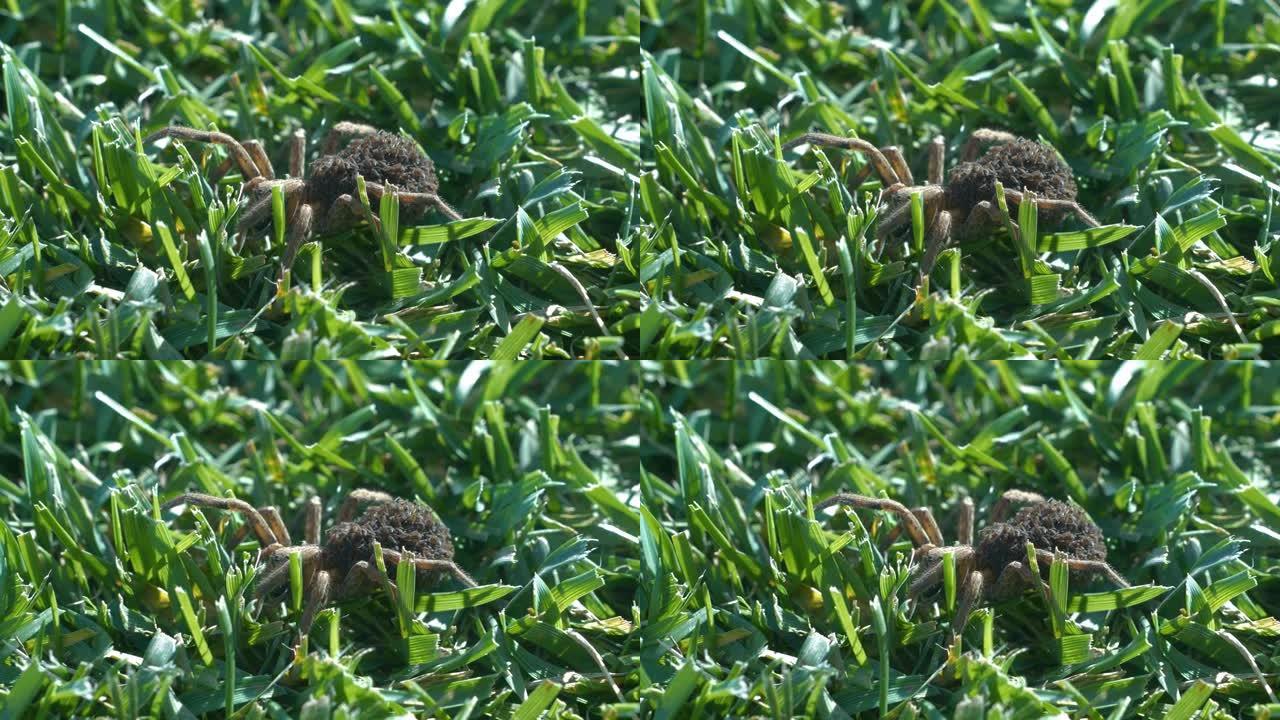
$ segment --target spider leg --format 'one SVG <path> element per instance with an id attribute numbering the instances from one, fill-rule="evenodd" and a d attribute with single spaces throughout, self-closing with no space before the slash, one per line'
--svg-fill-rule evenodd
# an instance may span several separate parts
<path id="1" fill-rule="evenodd" d="M 962 236 L 966 238 L 974 236 L 978 230 L 992 223 L 999 225 L 1003 220 L 1002 215 L 990 201 L 980 201 L 973 206 L 965 217 L 960 231 Z"/>
<path id="2" fill-rule="evenodd" d="M 233 498 L 225 498 L 199 493 L 185 493 L 168 501 L 161 507 L 164 511 L 183 504 L 187 504 L 213 508 L 243 513 L 248 520 L 262 545 L 266 547 L 277 544 L 278 541 L 270 526 L 259 511 L 244 501 Z"/>
<path id="3" fill-rule="evenodd" d="M 921 570 L 908 588 L 908 597 L 914 598 L 927 591 L 942 581 L 943 577 L 943 559 L 946 554 L 954 555 L 957 568 L 962 576 L 972 560 L 975 551 L 971 546 L 963 545 L 944 547 L 935 547 L 927 551 L 924 561 L 925 570 Z"/>
<path id="4" fill-rule="evenodd" d="M 332 232 L 341 227 L 345 227 L 365 217 L 363 205 L 351 194 L 344 194 L 335 199 L 325 215 L 320 226 L 327 232 Z M 369 215 L 375 227 L 379 227 L 380 221 L 376 216 Z"/>
<path id="5" fill-rule="evenodd" d="M 858 508 L 864 508 L 887 511 L 898 515 L 917 548 L 929 550 L 934 545 L 930 540 L 927 534 L 917 517 L 906 507 L 900 503 L 890 499 L 876 498 L 849 493 L 840 493 L 814 505 L 815 511 L 836 505 L 846 505 Z"/>
<path id="6" fill-rule="evenodd" d="M 965 545 L 972 546 L 974 541 L 974 532 L 975 514 L 973 501 L 970 498 L 966 497 L 961 500 L 957 525 L 958 540 L 960 544 Z"/>
<path id="7" fill-rule="evenodd" d="M 1092 560 L 1064 557 L 1069 570 L 1077 571 L 1102 573 L 1113 583 L 1119 587 L 1124 588 L 1130 587 L 1129 583 L 1111 566 L 1103 560 Z M 1037 561 L 1045 563 L 1052 563 L 1055 557 L 1054 553 L 1047 550 L 1037 549 L 1036 553 Z"/>
<path id="8" fill-rule="evenodd" d="M 915 184 L 914 179 L 907 163 L 900 149 L 896 146 L 887 146 L 881 149 L 882 154 L 889 160 L 897 175 L 901 183 L 908 186 Z"/>
<path id="9" fill-rule="evenodd" d="M 303 242 L 312 235 L 314 223 L 314 207 L 308 203 L 303 203 L 298 208 L 291 221 L 286 247 L 282 258 L 279 276 L 283 278 L 285 272 L 290 269 L 294 261 L 296 253 Z"/>
<path id="10" fill-rule="evenodd" d="M 1038 196 L 1035 198 L 1037 209 L 1064 210 L 1073 213 L 1084 223 L 1091 227 L 1099 227 L 1100 223 L 1074 201 L 1069 200 L 1046 198 Z M 1005 189 L 1005 196 L 1012 204 L 1020 204 L 1023 199 L 1023 192 Z"/>
<path id="11" fill-rule="evenodd" d="M 387 562 L 398 565 L 402 560 L 413 564 L 417 570 L 449 572 L 467 587 L 477 587 L 477 583 L 464 571 L 453 562 L 449 560 L 445 560 L 422 558 L 405 558 L 399 551 L 383 549 L 383 555 Z"/>
<path id="12" fill-rule="evenodd" d="M 270 188 L 277 186 L 281 186 L 287 203 L 304 190 L 305 182 L 299 179 L 289 179 L 287 180 L 273 180 L 260 183 L 254 188 L 262 191 L 261 196 L 252 203 L 238 222 L 238 233 L 241 243 L 250 231 L 271 216 L 273 211 L 273 198 Z"/>
<path id="13" fill-rule="evenodd" d="M 989 128 L 979 128 L 972 132 L 964 145 L 961 155 L 961 162 L 973 161 L 978 155 L 979 148 L 985 144 L 1005 144 L 1019 140 L 1018 136 L 1006 131 L 997 130 Z"/>
<path id="14" fill-rule="evenodd" d="M 259 510 L 270 526 L 278 542 L 283 545 L 292 545 L 290 535 L 277 508 L 273 506 L 265 506 Z"/>
<path id="15" fill-rule="evenodd" d="M 882 152 L 870 143 L 860 139 L 843 137 L 824 133 L 806 133 L 782 145 L 782 150 L 788 150 L 803 144 L 810 144 L 856 151 L 867 155 L 870 159 L 886 188 L 892 186 L 901 184 L 901 180 L 889 161 Z"/>
<path id="16" fill-rule="evenodd" d="M 258 582 L 254 594 L 256 598 L 262 599 L 289 581 L 290 575 L 289 570 L 290 564 L 288 558 L 289 554 L 298 554 L 303 565 L 314 561 L 323 551 L 318 546 L 310 545 L 301 546 L 277 547 L 267 559 L 271 566 Z"/>
<path id="17" fill-rule="evenodd" d="M 274 170 L 265 150 L 260 142 L 256 140 L 249 140 L 241 143 L 249 153 L 259 171 L 259 175 L 267 180 L 271 180 L 275 179 Z"/>
<path id="18" fill-rule="evenodd" d="M 332 579 L 332 573 L 328 570 L 322 569 L 317 571 L 311 579 L 311 583 L 307 593 L 307 601 L 299 626 L 301 638 L 307 636 L 314 621 L 315 615 L 328 604 Z"/>
<path id="19" fill-rule="evenodd" d="M 354 137 L 371 135 L 377 133 L 378 129 L 372 126 L 365 124 L 342 121 L 334 125 L 327 134 L 322 144 L 322 154 L 326 155 L 333 154 L 338 148 L 340 142 L 348 141 Z"/>
<path id="20" fill-rule="evenodd" d="M 926 248 L 920 264 L 921 279 L 931 272 L 939 254 L 951 244 L 952 236 L 952 214 L 946 210 L 942 210 L 937 213 L 928 229 Z"/>
<path id="21" fill-rule="evenodd" d="M 909 225 L 912 221 L 911 204 L 909 196 L 910 192 L 920 192 L 925 206 L 925 219 L 929 219 L 931 208 L 943 197 L 944 191 L 941 186 L 926 185 L 900 188 L 897 193 L 903 196 L 901 202 L 881 221 L 876 233 L 877 239 L 884 241 L 902 226 Z"/>
<path id="22" fill-rule="evenodd" d="M 395 498 L 390 494 L 380 491 L 361 488 L 351 490 L 340 507 L 337 522 L 347 522 L 355 518 L 355 511 L 361 503 L 368 503 L 381 504 L 392 502 Z"/>
<path id="23" fill-rule="evenodd" d="M 452 221 L 463 220 L 462 216 L 459 214 L 435 193 L 414 193 L 392 190 L 401 204 L 412 205 L 423 203 L 433 206 Z M 366 188 L 371 199 L 380 198 L 388 189 L 377 183 L 366 182 Z"/>
<path id="24" fill-rule="evenodd" d="M 306 136 L 304 130 L 298 129 L 293 134 L 290 142 L 289 171 L 290 177 L 302 179 L 305 175 L 305 158 Z"/>
<path id="25" fill-rule="evenodd" d="M 951 627 L 952 637 L 958 637 L 962 632 L 973 609 L 983 597 L 985 584 L 985 577 L 981 571 L 972 570 L 962 584 L 956 611 Z"/>
<path id="26" fill-rule="evenodd" d="M 992 509 L 990 519 L 991 523 L 1004 522 L 1007 516 L 1010 506 L 1014 503 L 1032 504 L 1046 501 L 1044 497 L 1037 493 L 1014 489 L 1003 493 Z"/>
<path id="27" fill-rule="evenodd" d="M 247 180 L 260 176 L 260 172 L 251 155 L 241 143 L 231 136 L 224 133 L 213 131 L 203 131 L 183 126 L 172 125 L 153 133 L 143 140 L 148 143 L 164 137 L 170 137 L 182 140 L 220 144 L 227 148 L 238 165 Z"/>
<path id="28" fill-rule="evenodd" d="M 1042 585 L 1026 565 L 1018 561 L 1012 561 L 1002 569 L 992 589 L 992 594 L 997 597 L 1006 597 L 1014 594 L 1025 586 L 1038 587 Z"/>
<path id="29" fill-rule="evenodd" d="M 352 565 L 343 581 L 336 596 L 337 598 L 348 597 L 365 584 L 371 582 L 382 587 L 393 601 L 398 597 L 397 590 L 394 585 L 386 575 L 380 572 L 367 561 L 360 561 Z"/>
<path id="30" fill-rule="evenodd" d="M 934 185 L 942 185 L 944 180 L 945 154 L 945 141 L 941 136 L 937 136 L 931 143 L 928 150 L 928 183 Z"/>
<path id="31" fill-rule="evenodd" d="M 912 508 L 912 513 L 920 522 L 933 545 L 942 546 L 944 542 L 939 526 L 934 517 L 931 510 L 926 507 Z"/>
<path id="32" fill-rule="evenodd" d="M 313 495 L 310 499 L 304 509 L 305 515 L 305 522 L 304 541 L 309 544 L 314 545 L 319 545 L 321 538 L 321 520 L 322 510 L 320 498 Z"/>

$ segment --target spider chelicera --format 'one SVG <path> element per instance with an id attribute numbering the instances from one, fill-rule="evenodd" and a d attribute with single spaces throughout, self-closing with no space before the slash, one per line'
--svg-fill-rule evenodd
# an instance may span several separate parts
<path id="1" fill-rule="evenodd" d="M 164 137 L 222 145 L 231 154 L 210 178 L 216 182 L 235 162 L 244 176 L 243 192 L 250 198 L 249 207 L 239 221 L 241 239 L 272 216 L 272 187 L 280 186 L 285 197 L 289 231 L 286 249 L 282 259 L 281 274 L 290 266 L 299 246 L 315 233 L 335 232 L 367 216 L 357 196 L 357 175 L 364 177 L 368 196 L 374 201 L 390 190 L 396 194 L 406 219 L 416 218 L 432 206 L 451 221 L 463 218 L 438 196 L 439 184 L 433 162 L 409 139 L 362 124 L 341 121 L 332 127 L 321 146 L 322 155 L 313 164 L 308 177 L 305 165 L 306 136 L 303 130 L 294 131 L 289 148 L 289 178 L 278 179 L 262 144 L 255 140 L 241 142 L 226 133 L 199 130 L 182 126 L 169 126 L 145 138 L 147 143 Z"/>
<path id="2" fill-rule="evenodd" d="M 332 601 L 348 597 L 374 583 L 394 594 L 398 591 L 393 581 L 374 567 L 374 541 L 382 545 L 382 555 L 388 566 L 406 562 L 430 574 L 450 574 L 468 588 L 476 585 L 472 578 L 453 562 L 454 549 L 450 533 L 430 508 L 378 491 L 357 488 L 346 497 L 338 513 L 338 522 L 321 538 L 321 502 L 314 496 L 305 508 L 304 543 L 295 546 L 275 507 L 256 509 L 242 500 L 186 492 L 164 504 L 164 510 L 185 504 L 243 513 L 248 522 L 230 539 L 234 547 L 249 531 L 255 533 L 262 547 L 259 560 L 267 565 L 257 584 L 255 595 L 264 601 L 287 586 L 290 578 L 288 556 L 295 553 L 301 557 L 306 603 L 299 625 L 300 637 L 307 636 L 316 614 Z M 371 504 L 360 516 L 354 515 L 361 504 Z"/>
<path id="3" fill-rule="evenodd" d="M 1106 548 L 1102 532 L 1079 507 L 1027 491 L 1011 490 L 1004 493 L 993 507 L 989 524 L 979 534 L 976 546 L 974 542 L 974 505 L 967 498 L 961 502 L 958 524 L 958 545 L 947 546 L 930 509 L 926 507 L 911 509 L 894 500 L 842 493 L 815 504 L 815 510 L 838 505 L 887 511 L 899 516 L 902 527 L 915 545 L 914 557 L 918 562 L 912 572 L 907 595 L 913 599 L 942 583 L 944 554 L 953 554 L 960 587 L 959 598 L 951 629 L 953 639 L 961 633 L 973 609 L 986 598 L 1006 596 L 1040 584 L 1025 562 L 1027 558 L 1026 545 L 1029 541 L 1035 548 L 1037 563 L 1044 571 L 1060 554 L 1078 581 L 1099 573 L 1121 588 L 1130 586 L 1106 561 Z M 1025 504 L 1008 522 L 1006 518 L 1014 503 Z"/>
<path id="4" fill-rule="evenodd" d="M 856 174 L 852 183 L 855 188 L 874 170 L 885 186 L 880 198 L 886 212 L 876 232 L 877 239 L 882 242 L 912 224 L 911 195 L 921 193 L 928 248 L 921 262 L 922 274 L 927 274 L 937 256 L 956 237 L 964 239 L 1003 223 L 1003 217 L 996 205 L 995 183 L 1001 182 L 1007 202 L 1018 206 L 1029 194 L 1035 197 L 1038 218 L 1047 224 L 1057 223 L 1071 213 L 1092 228 L 1100 224 L 1076 202 L 1077 188 L 1073 174 L 1051 146 L 1002 131 L 984 128 L 973 131 L 962 150 L 961 160 L 944 183 L 945 141 L 939 135 L 929 146 L 927 183 L 918 186 L 900 150 L 893 146 L 878 148 L 864 140 L 821 133 L 806 133 L 783 145 L 783 151 L 806 144 L 852 150 L 867 155 L 870 162 Z M 989 146 L 985 153 L 977 155 L 982 146 Z"/>

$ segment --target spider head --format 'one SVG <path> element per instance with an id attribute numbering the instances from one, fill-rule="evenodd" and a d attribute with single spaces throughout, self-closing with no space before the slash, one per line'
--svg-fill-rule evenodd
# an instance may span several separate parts
<path id="1" fill-rule="evenodd" d="M 371 507 L 355 520 L 336 525 L 326 534 L 325 551 L 331 567 L 350 568 L 357 562 L 372 560 L 374 541 L 388 549 L 411 552 L 417 557 L 444 560 L 452 559 L 454 550 L 450 533 L 429 508 L 403 499 Z"/>

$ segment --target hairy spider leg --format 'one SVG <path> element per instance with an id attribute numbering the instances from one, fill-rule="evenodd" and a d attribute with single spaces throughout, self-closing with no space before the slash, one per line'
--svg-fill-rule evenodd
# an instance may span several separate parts
<path id="1" fill-rule="evenodd" d="M 260 183 L 255 189 L 259 192 L 259 197 L 252 203 L 238 222 L 239 233 L 242 237 L 259 224 L 272 215 L 273 207 L 271 189 L 277 186 L 281 187 L 285 197 L 286 207 L 295 198 L 300 197 L 305 188 L 305 182 L 299 178 L 291 178 L 283 180 L 273 180 Z"/>
<path id="2" fill-rule="evenodd" d="M 961 162 L 970 162 L 977 158 L 980 150 L 984 145 L 1012 143 L 1020 138 L 1010 132 L 988 128 L 978 128 L 972 132 L 963 147 L 961 155 Z"/>
<path id="3" fill-rule="evenodd" d="M 975 555 L 975 551 L 973 547 L 966 545 L 958 545 L 945 547 L 936 547 L 929 550 L 921 564 L 922 569 L 918 573 L 908 588 L 908 597 L 913 599 L 940 583 L 943 578 L 943 559 L 946 554 L 954 554 L 959 577 L 964 577 Z"/>
<path id="4" fill-rule="evenodd" d="M 344 145 L 354 138 L 376 134 L 379 129 L 366 124 L 343 121 L 335 124 L 326 135 L 322 145 L 321 151 L 323 155 L 330 155 L 337 151 L 340 144 Z"/>
<path id="5" fill-rule="evenodd" d="M 219 497 L 200 493 L 185 493 L 168 501 L 162 506 L 162 510 L 169 510 L 179 505 L 186 504 L 237 512 L 244 514 L 263 547 L 279 546 L 279 542 L 270 525 L 260 512 L 249 504 L 239 499 Z"/>
<path id="6" fill-rule="evenodd" d="M 303 203 L 298 207 L 291 220 L 285 249 L 281 262 L 278 279 L 283 280 L 285 272 L 291 268 L 298 250 L 301 245 L 312 233 L 315 211 L 313 206 L 308 203 Z"/>
<path id="7" fill-rule="evenodd" d="M 937 212 L 932 221 L 928 226 L 925 251 L 920 264 L 920 278 L 926 277 L 932 270 L 933 266 L 941 252 L 951 244 L 953 220 L 951 212 L 945 209 Z"/>
<path id="8" fill-rule="evenodd" d="M 994 523 L 1004 522 L 1008 516 L 1010 508 L 1014 503 L 1025 504 L 1032 504 L 1046 502 L 1044 496 L 1033 492 L 1015 489 L 1011 489 L 1004 492 L 992 508 L 989 522 Z"/>
<path id="9" fill-rule="evenodd" d="M 815 511 L 836 505 L 845 505 L 857 508 L 863 508 L 887 511 L 895 514 L 900 518 L 913 542 L 919 549 L 928 550 L 934 546 L 917 517 L 905 506 L 898 502 L 890 499 L 869 497 L 850 493 L 839 493 L 813 506 Z"/>
<path id="10" fill-rule="evenodd" d="M 453 562 L 448 560 L 408 557 L 398 551 L 384 548 L 382 552 L 385 560 L 391 564 L 398 564 L 403 561 L 413 564 L 417 570 L 447 572 L 451 574 L 468 587 L 477 587 L 477 583 L 464 571 Z"/>
<path id="11" fill-rule="evenodd" d="M 928 151 L 928 171 L 927 180 L 930 185 L 942 185 L 944 180 L 945 164 L 945 140 L 940 136 L 936 136 L 930 144 Z"/>
<path id="12" fill-rule="evenodd" d="M 974 542 L 975 509 L 973 501 L 969 498 L 965 496 L 960 503 L 959 514 L 957 522 L 957 529 L 958 541 L 961 545 L 972 546 Z"/>
<path id="13" fill-rule="evenodd" d="M 904 156 L 899 147 L 895 146 L 887 146 L 880 149 L 883 155 L 890 161 L 898 177 L 901 184 L 909 186 L 914 185 L 914 179 Z"/>
<path id="14" fill-rule="evenodd" d="M 361 503 L 384 504 L 396 500 L 393 496 L 385 492 L 362 488 L 357 488 L 350 491 L 340 508 L 338 516 L 338 523 L 351 521 L 355 516 L 355 512 Z"/>
<path id="15" fill-rule="evenodd" d="M 902 181 L 883 152 L 867 141 L 855 138 L 849 138 L 823 133 L 806 133 L 782 145 L 782 150 L 786 151 L 802 144 L 811 144 L 854 151 L 866 154 L 880 177 L 886 189 L 901 186 Z"/>
<path id="16" fill-rule="evenodd" d="M 1102 573 L 1113 583 L 1119 587 L 1124 588 L 1130 587 L 1129 583 L 1110 565 L 1106 561 L 1081 559 L 1063 556 L 1068 568 L 1073 571 Z M 1044 549 L 1036 549 L 1036 555 L 1037 561 L 1051 564 L 1055 558 L 1055 553 Z"/>
<path id="17" fill-rule="evenodd" d="M 316 496 L 311 496 L 304 508 L 305 515 L 304 526 L 304 541 L 308 544 L 319 545 L 321 541 L 322 505 L 320 498 Z"/>
<path id="18" fill-rule="evenodd" d="M 1065 210 L 1075 214 L 1082 222 L 1091 227 L 1099 227 L 1100 223 L 1081 207 L 1077 202 L 1070 200 L 1048 198 L 1036 196 L 1035 201 L 1038 209 Z M 1015 190 L 1004 190 L 1007 200 L 1012 204 L 1020 204 L 1024 198 L 1023 192 Z"/>
<path id="19" fill-rule="evenodd" d="M 292 178 L 303 178 L 305 175 L 305 160 L 306 134 L 303 129 L 296 129 L 291 137 L 289 151 L 289 173 Z"/>
<path id="20" fill-rule="evenodd" d="M 247 140 L 242 143 L 253 159 L 259 171 L 260 177 L 269 180 L 275 179 L 274 169 L 262 144 L 257 140 Z"/>
<path id="21" fill-rule="evenodd" d="M 316 545 L 300 545 L 296 546 L 278 547 L 266 558 L 268 569 L 260 578 L 255 589 L 255 597 L 261 599 L 266 597 L 272 592 L 289 581 L 289 566 L 288 555 L 297 554 L 304 566 L 303 575 L 307 576 L 307 566 L 312 563 L 323 554 L 323 549 Z"/>
<path id="22" fill-rule="evenodd" d="M 247 181 L 261 176 L 260 170 L 255 163 L 250 153 L 241 143 L 231 136 L 217 131 L 203 131 L 188 127 L 176 125 L 172 125 L 153 133 L 143 140 L 146 144 L 162 138 L 169 137 L 181 140 L 218 144 L 222 145 L 227 148 L 244 175 Z"/>
<path id="23" fill-rule="evenodd" d="M 985 577 L 983 572 L 978 570 L 972 570 L 962 582 L 955 614 L 951 626 L 951 636 L 956 639 L 962 632 L 973 609 L 982 598 L 984 594 L 985 584 Z"/>
<path id="24" fill-rule="evenodd" d="M 876 234 L 878 240 L 886 240 L 890 235 L 901 227 L 912 222 L 911 205 L 909 193 L 920 192 L 924 206 L 926 222 L 936 210 L 944 195 L 944 187 L 932 185 L 921 186 L 903 187 L 896 192 L 903 199 L 898 204 L 880 224 Z"/>
<path id="25" fill-rule="evenodd" d="M 989 592 L 995 597 L 1006 597 L 1017 593 L 1025 587 L 1031 587 L 1043 592 L 1044 586 L 1040 578 L 1034 575 L 1026 565 L 1018 561 L 1012 561 L 1002 569 L 994 585 Z"/>
<path id="26" fill-rule="evenodd" d="M 927 507 L 918 507 L 912 509 L 912 513 L 919 520 L 927 535 L 933 545 L 942 546 L 944 542 L 939 526 L 934 517 L 931 510 Z"/>
<path id="27" fill-rule="evenodd" d="M 331 570 L 321 569 L 315 572 L 310 581 L 306 595 L 306 605 L 299 625 L 300 639 L 308 635 L 316 615 L 329 601 L 332 578 Z"/>
<path id="28" fill-rule="evenodd" d="M 385 187 L 378 183 L 366 182 L 366 188 L 371 200 L 380 198 L 384 193 L 389 191 L 394 193 L 400 203 L 411 206 L 423 203 L 431 205 L 452 221 L 463 220 L 462 216 L 457 212 L 435 193 L 419 193 L 403 192 Z"/>

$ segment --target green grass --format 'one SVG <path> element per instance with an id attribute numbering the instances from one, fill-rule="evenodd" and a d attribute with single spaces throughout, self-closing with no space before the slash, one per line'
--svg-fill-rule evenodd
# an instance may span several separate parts
<path id="1" fill-rule="evenodd" d="M 638 718 L 791 717 L 1180 718 L 1265 717 L 1280 710 L 1275 697 L 1280 509 L 1276 504 L 1275 469 L 1280 466 L 1280 371 L 1264 364 L 974 364 L 959 359 L 948 365 L 805 363 L 230 364 L 0 363 L 0 717 L 634 717 Z M 256 543 L 222 547 L 241 520 L 216 511 L 159 514 L 156 503 L 190 489 L 280 505 L 286 520 L 312 495 L 323 498 L 330 518 L 345 490 L 374 486 L 432 504 L 457 538 L 458 558 L 482 588 L 416 585 L 397 605 L 377 590 L 321 614 L 298 665 L 290 666 L 297 602 L 264 609 L 250 603 Z M 893 519 L 871 512 L 811 511 L 812 503 L 838 491 L 855 491 L 933 507 L 949 535 L 959 499 L 973 498 L 983 519 L 1001 491 L 1032 489 L 1082 505 L 1108 536 L 1109 560 L 1136 587 L 1118 592 L 1099 581 L 1081 585 L 1049 566 L 1050 593 L 1012 596 L 974 615 L 953 658 L 946 651 L 955 587 L 921 604 L 906 599 L 909 542 L 886 542 Z M 615 692 L 585 646 L 597 652 L 619 694 Z"/>
<path id="2" fill-rule="evenodd" d="M 642 78 L 656 174 L 644 189 L 645 213 L 679 249 L 682 271 L 731 306 L 715 305 L 708 320 L 740 355 L 844 357 L 1021 357 L 1154 359 L 1165 357 L 1276 357 L 1280 350 L 1280 241 L 1280 135 L 1276 128 L 1274 76 L 1280 75 L 1280 9 L 1272 0 L 1071 2 L 1000 0 L 830 3 L 813 0 L 642 0 Z M 1003 229 L 977 234 L 942 256 L 924 289 L 917 285 L 922 225 L 908 247 L 883 248 L 874 240 L 877 182 L 849 185 L 864 159 L 839 150 L 780 153 L 778 145 L 813 129 L 902 147 L 917 179 L 925 174 L 924 148 L 936 135 L 945 138 L 952 161 L 971 129 L 998 126 L 1055 145 L 1080 181 L 1080 202 L 1100 219 L 1106 229 L 1083 234 L 1077 224 L 1029 229 L 1017 243 Z"/>
<path id="3" fill-rule="evenodd" d="M 624 0 L 542 2 L 406 3 L 152 3 L 97 2 L 8 2 L 0 12 L 0 47 L 5 99 L 0 124 L 0 357 L 192 358 L 418 357 L 612 354 L 625 338 L 603 337 L 592 306 L 602 305 L 611 324 L 629 313 L 609 297 L 636 283 L 613 250 L 640 232 L 634 207 L 643 105 L 634 91 L 638 8 Z M 246 209 L 237 172 L 213 186 L 205 179 L 226 155 L 221 148 L 142 145 L 139 138 L 174 122 L 263 140 L 276 168 L 286 167 L 286 141 L 297 128 L 309 132 L 313 161 L 325 130 L 342 119 L 368 123 L 412 137 L 433 158 L 441 174 L 442 196 L 467 218 L 449 225 L 430 214 L 419 227 L 398 227 L 383 207 L 384 234 L 364 225 L 303 247 L 286 288 L 276 289 L 283 226 L 237 247 L 234 222 Z"/>
<path id="4" fill-rule="evenodd" d="M 756 358 L 1006 357 L 1155 359 L 1176 357 L 1273 358 L 1280 356 L 1280 151 L 1272 79 L 1280 74 L 1280 9 L 1274 0 L 942 1 L 680 0 L 267 3 L 9 1 L 0 6 L 0 47 L 5 103 L 0 109 L 0 357 L 187 358 Z M 778 144 L 812 128 L 901 146 L 921 177 L 925 143 L 943 135 L 953 157 L 969 130 L 992 124 L 1054 144 L 1079 178 L 1082 203 L 1106 224 L 1099 232 L 1041 223 L 1015 242 L 1002 227 L 969 238 L 941 256 L 925 286 L 917 283 L 924 225 L 903 248 L 876 244 L 875 182 L 849 187 L 862 160 L 839 152 L 778 153 Z M 176 122 L 264 140 L 278 169 L 294 130 L 309 132 L 312 160 L 325 130 L 342 119 L 404 132 L 436 159 L 445 196 L 467 219 L 445 224 L 437 214 L 406 227 L 375 203 L 384 231 L 362 224 L 303 247 L 284 286 L 275 286 L 287 221 L 281 210 L 273 230 L 236 243 L 236 221 L 246 210 L 238 173 L 211 185 L 205 178 L 226 156 L 222 148 L 141 144 L 140 137 Z"/>

